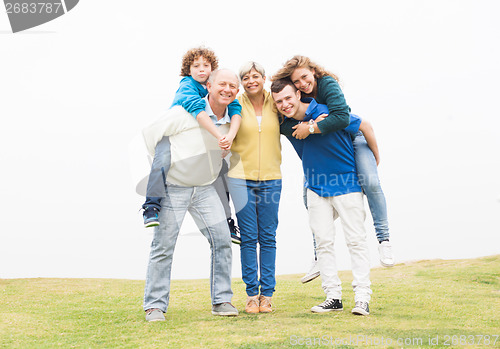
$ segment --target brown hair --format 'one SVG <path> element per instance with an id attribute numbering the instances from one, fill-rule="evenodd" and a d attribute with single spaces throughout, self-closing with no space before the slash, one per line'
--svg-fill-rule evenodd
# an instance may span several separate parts
<path id="1" fill-rule="evenodd" d="M 274 80 L 272 83 L 270 88 L 272 93 L 278 93 L 282 91 L 286 86 L 291 86 L 295 92 L 296 91 L 298 90 L 289 78 L 284 78 L 282 79 Z"/>
<path id="2" fill-rule="evenodd" d="M 316 79 L 321 78 L 325 76 L 330 76 L 339 82 L 339 78 L 334 74 L 326 70 L 321 66 L 313 62 L 307 57 L 299 55 L 297 55 L 286 61 L 281 69 L 273 76 L 271 77 L 271 81 L 286 78 L 290 78 L 295 69 L 304 67 L 310 70 L 314 70 L 314 75 Z"/>
<path id="3" fill-rule="evenodd" d="M 209 49 L 202 46 L 188 50 L 184 55 L 182 59 L 181 67 L 181 71 L 180 76 L 190 76 L 190 67 L 193 62 L 201 56 L 205 58 L 211 65 L 212 72 L 218 68 L 218 59 L 213 51 Z"/>

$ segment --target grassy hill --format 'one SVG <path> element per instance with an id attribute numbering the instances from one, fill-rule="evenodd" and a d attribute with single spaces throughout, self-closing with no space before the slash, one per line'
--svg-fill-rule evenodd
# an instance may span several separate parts
<path id="1" fill-rule="evenodd" d="M 304 285 L 300 283 L 300 275 L 279 276 L 274 298 L 275 312 L 271 314 L 248 315 L 243 312 L 236 319 L 211 316 L 209 284 L 207 280 L 173 280 L 170 304 L 165 322 L 145 323 L 142 309 L 143 281 L 96 279 L 14 279 L 0 280 L 0 347 L 13 348 L 139 348 L 257 348 L 332 347 L 353 348 L 362 346 L 381 347 L 471 347 L 500 348 L 500 255 L 470 260 L 435 260 L 401 264 L 389 269 L 374 268 L 371 274 L 373 294 L 368 317 L 353 316 L 350 312 L 353 305 L 352 279 L 350 271 L 342 272 L 344 312 L 314 314 L 309 311 L 310 307 L 324 301 L 324 296 L 319 279 Z M 242 280 L 233 279 L 233 304 L 242 312 L 246 298 Z"/>

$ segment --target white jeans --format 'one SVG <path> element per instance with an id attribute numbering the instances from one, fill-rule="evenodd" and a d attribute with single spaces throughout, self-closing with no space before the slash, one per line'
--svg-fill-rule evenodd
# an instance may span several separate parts
<path id="1" fill-rule="evenodd" d="M 365 215 L 362 193 L 358 192 L 332 197 L 321 197 L 312 191 L 308 189 L 307 196 L 309 220 L 310 226 L 316 240 L 316 250 L 322 281 L 322 286 L 328 298 L 342 299 L 342 292 L 341 281 L 338 276 L 334 246 L 335 236 L 335 219 L 340 217 L 345 236 L 345 240 L 351 257 L 351 265 L 353 276 L 352 284 L 355 295 L 355 301 L 362 301 L 369 302 L 371 293 L 369 275 L 370 271 L 369 256 L 364 225 Z"/>

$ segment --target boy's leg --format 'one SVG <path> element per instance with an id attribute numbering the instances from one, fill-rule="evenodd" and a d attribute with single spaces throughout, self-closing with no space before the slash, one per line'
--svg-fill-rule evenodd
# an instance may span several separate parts
<path id="1" fill-rule="evenodd" d="M 389 239 L 389 232 L 386 200 L 380 184 L 376 161 L 374 156 L 361 132 L 360 131 L 353 142 L 355 153 L 355 158 L 357 171 L 360 183 L 367 198 L 374 224 L 378 241 L 380 242 Z"/>
<path id="2" fill-rule="evenodd" d="M 146 280 L 144 298 L 144 310 L 157 308 L 166 313 L 169 300 L 170 282 L 172 259 L 179 231 L 190 201 L 191 193 L 187 188 L 172 188 L 171 195 L 162 202 L 162 209 L 159 215 L 161 225 L 155 228 L 154 236 L 152 241 Z"/>
<path id="3" fill-rule="evenodd" d="M 369 252 L 367 244 L 366 232 L 364 227 L 365 213 L 362 192 L 357 193 L 352 193 L 333 197 L 333 204 L 341 219 L 346 242 L 351 256 L 351 264 L 353 276 L 353 280 L 352 285 L 354 290 L 356 302 L 369 302 L 371 293 L 370 284 L 370 271 Z"/>
<path id="4" fill-rule="evenodd" d="M 231 219 L 231 211 L 229 203 L 229 190 L 227 184 L 227 177 L 228 167 L 227 163 L 224 159 L 222 162 L 222 167 L 219 175 L 213 185 L 214 185 L 223 207 L 225 214 L 226 219 Z"/>
<path id="5" fill-rule="evenodd" d="M 211 299 L 213 305 L 222 303 L 231 302 L 233 293 L 231 289 L 231 276 L 232 256 L 231 243 L 229 231 L 222 206 L 213 185 L 196 187 L 195 186 L 192 198 L 192 202 L 189 211 L 198 227 L 202 233 L 207 239 L 211 248 L 211 264 L 210 269 Z"/>
<path id="6" fill-rule="evenodd" d="M 155 149 L 155 154 L 152 165 L 148 181 L 145 204 L 143 204 L 143 208 L 153 207 L 159 210 L 161 209 L 161 201 L 166 195 L 166 178 L 171 162 L 171 154 L 169 137 L 163 137 L 157 145 Z"/>
<path id="7" fill-rule="evenodd" d="M 342 291 L 340 278 L 338 276 L 334 246 L 335 234 L 335 228 L 334 221 L 338 216 L 332 204 L 332 198 L 327 198 L 321 197 L 312 191 L 308 189 L 307 194 L 309 221 L 310 227 L 316 239 L 316 250 L 322 282 L 322 286 L 326 294 L 326 299 L 342 299 Z"/>
<path id="8" fill-rule="evenodd" d="M 213 183 L 221 202 L 224 209 L 225 215 L 229 229 L 231 237 L 232 242 L 236 244 L 241 244 L 241 239 L 239 234 L 239 230 L 231 216 L 231 209 L 229 203 L 229 199 L 230 197 L 227 179 L 228 166 L 227 163 L 224 159 L 222 162 L 222 167 L 218 177 L 214 183 Z"/>

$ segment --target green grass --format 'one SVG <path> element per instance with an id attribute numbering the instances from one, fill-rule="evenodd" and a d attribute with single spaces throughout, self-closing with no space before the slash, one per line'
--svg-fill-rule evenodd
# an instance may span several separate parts
<path id="1" fill-rule="evenodd" d="M 302 347 L 328 347 L 351 348 L 363 346 L 380 347 L 471 347 L 500 348 L 500 338 L 490 337 L 490 345 L 477 344 L 482 335 L 500 335 L 500 255 L 469 260 L 437 260 L 400 264 L 391 269 L 373 268 L 371 275 L 373 293 L 370 305 L 371 314 L 367 317 L 354 316 L 349 312 L 353 305 L 352 279 L 350 271 L 340 273 L 344 288 L 344 312 L 313 314 L 308 309 L 325 299 L 319 279 L 302 286 L 299 280 L 301 275 L 279 276 L 274 299 L 275 312 L 271 314 L 250 315 L 242 313 L 236 319 L 211 316 L 209 284 L 207 280 L 173 280 L 170 303 L 165 322 L 145 323 L 142 309 L 143 281 L 96 279 L 14 279 L 0 280 L 0 347 L 13 348 L 139 348 L 279 348 Z M 233 304 L 242 311 L 246 297 L 242 280 L 233 279 Z M 439 345 L 429 345 L 429 338 L 438 338 Z M 384 345 L 377 346 L 369 344 L 378 344 L 383 340 Z"/>

